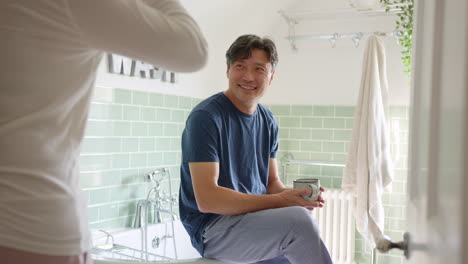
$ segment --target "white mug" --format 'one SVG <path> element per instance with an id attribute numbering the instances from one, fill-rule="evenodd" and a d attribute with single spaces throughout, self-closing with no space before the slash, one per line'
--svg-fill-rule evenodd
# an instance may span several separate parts
<path id="1" fill-rule="evenodd" d="M 316 201 L 321 192 L 320 191 L 320 180 L 315 178 L 306 178 L 304 179 L 298 179 L 294 180 L 293 184 L 293 188 L 296 189 L 310 189 L 311 191 L 311 195 L 309 196 L 307 195 L 303 195 L 303 198 L 310 201 Z"/>

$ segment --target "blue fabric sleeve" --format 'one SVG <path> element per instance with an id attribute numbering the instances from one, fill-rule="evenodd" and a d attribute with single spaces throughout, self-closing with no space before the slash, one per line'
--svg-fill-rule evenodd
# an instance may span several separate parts
<path id="1" fill-rule="evenodd" d="M 276 122 L 272 122 L 271 135 L 272 133 L 271 142 L 271 147 L 270 158 L 276 158 L 277 156 L 278 146 L 279 148 L 278 137 L 279 132 L 278 130 L 278 126 Z"/>
<path id="2" fill-rule="evenodd" d="M 191 113 L 186 123 L 185 134 L 186 132 L 186 146 L 188 150 L 184 162 L 219 162 L 218 150 L 219 138 L 218 126 L 210 113 L 206 111 L 200 110 Z"/>

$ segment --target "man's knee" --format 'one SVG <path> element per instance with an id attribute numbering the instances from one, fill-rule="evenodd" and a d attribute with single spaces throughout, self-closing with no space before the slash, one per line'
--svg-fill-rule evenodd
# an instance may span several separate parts
<path id="1" fill-rule="evenodd" d="M 304 208 L 305 207 L 295 206 L 291 206 L 293 207 L 288 207 L 284 208 L 285 210 L 284 214 L 288 215 L 288 218 L 297 220 L 299 222 L 306 221 L 311 221 L 312 218 L 311 217 L 310 211 Z"/>
<path id="2" fill-rule="evenodd" d="M 276 233 L 280 233 L 299 232 L 303 231 L 305 234 L 303 235 L 311 235 L 311 232 L 318 233 L 316 225 L 311 215 L 310 211 L 302 207 L 296 206 L 286 207 L 266 210 L 257 212 L 252 214 L 248 214 L 243 221 L 261 222 L 263 227 L 268 226 L 276 231 Z"/>
<path id="3" fill-rule="evenodd" d="M 310 211 L 305 208 L 297 206 L 293 206 L 295 207 L 288 207 L 287 214 L 293 222 L 295 230 L 296 228 L 298 231 L 302 231 L 311 234 L 308 232 L 318 233 L 318 228 L 316 224 L 311 215 Z"/>

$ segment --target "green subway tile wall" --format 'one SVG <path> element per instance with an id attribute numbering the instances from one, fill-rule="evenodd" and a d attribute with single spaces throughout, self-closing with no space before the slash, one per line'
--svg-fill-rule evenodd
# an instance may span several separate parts
<path id="1" fill-rule="evenodd" d="M 353 125 L 354 111 L 354 106 L 307 106 L 285 105 L 268 105 L 269 109 L 273 112 L 279 124 L 280 144 L 278 156 L 279 161 L 288 153 L 293 155 L 295 160 L 303 160 L 345 162 Z M 389 107 L 392 151 L 394 163 L 394 178 L 389 190 L 384 191 L 383 200 L 385 212 L 385 233 L 395 240 L 401 240 L 406 227 L 405 215 L 406 207 L 407 153 L 408 145 L 408 107 L 404 106 Z M 284 178 L 286 184 L 291 186 L 294 179 L 305 177 L 315 177 L 321 179 L 321 184 L 326 188 L 340 188 L 343 171 L 343 167 L 336 167 L 312 165 L 302 165 L 296 164 L 287 166 Z M 357 263 L 371 263 L 371 249 L 356 231 L 356 244 L 355 255 Z M 400 264 L 405 261 L 400 252 L 396 251 L 385 255 L 376 254 L 377 263 L 384 264 Z M 282 166 L 279 173 L 282 174 Z"/>
<path id="2" fill-rule="evenodd" d="M 91 228 L 109 229 L 127 227 L 133 223 L 135 210 L 137 201 L 146 197 L 147 191 L 155 184 L 144 182 L 144 175 L 157 168 L 166 167 L 170 169 L 172 177 L 172 193 L 177 196 L 179 183 L 180 143 L 180 136 L 184 126 L 185 120 L 193 106 L 201 100 L 188 97 L 159 94 L 149 92 L 102 88 L 98 87 L 95 89 L 107 89 L 113 95 L 108 98 L 94 98 L 92 103 L 80 160 L 81 180 L 80 184 L 87 196 L 89 206 L 89 220 Z M 168 180 L 162 182 L 162 187 L 166 194 L 170 193 Z"/>
<path id="3" fill-rule="evenodd" d="M 187 117 L 191 109 L 201 100 L 196 98 L 160 94 L 149 92 L 102 88 L 96 89 L 108 89 L 111 95 L 107 98 L 94 98 L 92 103 L 80 161 L 81 177 L 81 187 L 87 195 L 89 203 L 88 211 L 91 228 L 108 229 L 128 227 L 133 223 L 137 201 L 146 197 L 147 192 L 154 184 L 144 182 L 144 175 L 159 167 L 170 167 L 172 178 L 171 184 L 173 195 L 177 194 L 179 185 L 180 137 Z M 288 153 L 293 154 L 294 159 L 341 162 L 345 161 L 353 124 L 354 106 L 274 105 L 266 105 L 274 113 L 279 125 L 280 146 L 278 156 L 278 161 Z M 385 222 L 386 233 L 396 241 L 401 238 L 406 226 L 405 217 L 408 133 L 408 107 L 390 107 L 390 115 L 392 151 L 395 160 L 395 175 L 391 191 L 385 191 L 383 199 L 386 217 Z M 326 188 L 340 188 L 343 168 L 339 167 L 300 165 L 289 165 L 286 170 L 285 181 L 289 186 L 294 179 L 302 177 L 318 177 Z M 371 250 L 357 233 L 356 244 L 356 258 L 359 263 L 370 263 Z M 378 263 L 404 263 L 400 252 L 391 252 L 388 256 L 377 256 Z M 162 188 L 169 194 L 169 181 L 164 181 Z"/>

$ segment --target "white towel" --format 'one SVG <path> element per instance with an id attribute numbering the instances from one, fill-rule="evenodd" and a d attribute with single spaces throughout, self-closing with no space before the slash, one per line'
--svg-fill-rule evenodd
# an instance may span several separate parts
<path id="1" fill-rule="evenodd" d="M 392 163 L 390 153 L 390 143 L 386 117 L 387 107 L 388 86 L 386 72 L 385 50 L 381 39 L 376 36 L 369 36 L 363 62 L 361 85 L 355 115 L 353 130 L 342 183 L 342 188 L 354 195 L 354 211 L 357 229 L 369 243 L 371 247 L 375 247 L 375 239 L 383 235 L 384 225 L 384 211 L 381 199 L 384 189 L 392 180 Z"/>

